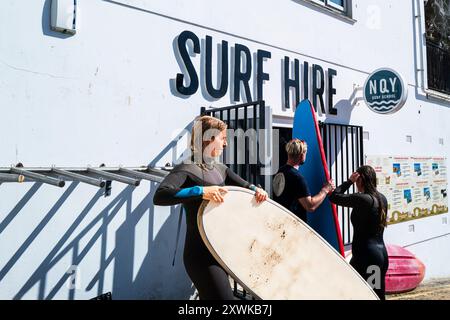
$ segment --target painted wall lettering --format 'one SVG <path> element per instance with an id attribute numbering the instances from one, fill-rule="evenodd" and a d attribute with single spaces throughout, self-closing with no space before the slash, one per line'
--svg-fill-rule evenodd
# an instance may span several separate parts
<path id="1" fill-rule="evenodd" d="M 258 48 L 255 54 L 245 45 L 239 43 L 229 44 L 226 40 L 214 41 L 212 36 L 206 35 L 204 41 L 200 39 L 192 31 L 184 31 L 176 38 L 177 58 L 180 65 L 181 72 L 176 75 L 175 84 L 176 93 L 186 96 L 194 95 L 200 87 L 206 99 L 221 99 L 229 93 L 231 102 L 248 102 L 264 99 L 264 88 L 272 78 L 265 67 L 271 63 L 272 53 Z M 282 89 L 282 96 L 280 100 L 285 109 L 294 109 L 301 99 L 311 99 L 315 109 L 323 114 L 337 115 L 337 110 L 334 106 L 333 99 L 337 89 L 333 86 L 333 78 L 337 76 L 337 71 L 331 68 L 325 69 L 320 64 L 311 64 L 307 61 L 301 62 L 297 59 L 284 56 L 281 62 L 282 67 L 280 80 Z M 395 83 L 370 83 L 371 91 L 387 90 L 388 87 L 396 87 Z M 218 58 L 213 61 L 214 49 Z M 213 74 L 217 74 L 217 80 L 213 79 Z"/>
<path id="2" fill-rule="evenodd" d="M 218 99 L 224 97 L 228 89 L 228 41 L 222 41 L 221 48 L 220 57 L 220 63 L 217 69 L 221 71 L 218 73 L 220 77 L 220 83 L 218 89 L 215 89 L 212 82 L 212 36 L 206 36 L 205 41 L 206 46 L 205 51 L 206 51 L 205 64 L 205 79 L 206 89 L 209 95 L 214 98 Z"/>
<path id="3" fill-rule="evenodd" d="M 193 45 L 193 52 L 199 55 L 200 51 L 200 42 L 198 37 L 193 33 L 189 31 L 184 31 L 178 36 L 177 43 L 179 52 L 184 64 L 189 77 L 190 82 L 188 86 L 185 86 L 183 82 L 186 75 L 178 73 L 176 76 L 176 87 L 178 92 L 184 95 L 193 95 L 197 90 L 199 86 L 199 82 L 198 77 L 193 64 L 190 58 L 190 55 L 187 48 L 187 44 L 188 40 L 192 41 Z"/>

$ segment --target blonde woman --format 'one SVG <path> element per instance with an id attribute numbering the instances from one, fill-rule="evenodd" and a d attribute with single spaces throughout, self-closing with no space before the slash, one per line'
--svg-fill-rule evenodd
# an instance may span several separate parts
<path id="1" fill-rule="evenodd" d="M 185 210 L 187 226 L 183 258 L 185 267 L 188 274 L 198 291 L 200 299 L 233 300 L 233 293 L 228 280 L 228 275 L 210 253 L 201 238 L 197 225 L 197 212 L 203 200 L 219 202 L 226 201 L 227 185 L 232 185 L 250 189 L 255 191 L 256 202 L 266 201 L 267 193 L 262 189 L 257 187 L 242 179 L 229 168 L 217 160 L 226 146 L 226 124 L 217 118 L 206 116 L 195 119 L 191 139 L 192 157 L 190 163 L 184 163 L 177 166 L 170 173 L 161 183 L 154 196 L 153 201 L 155 205 L 169 205 L 182 204 Z"/>

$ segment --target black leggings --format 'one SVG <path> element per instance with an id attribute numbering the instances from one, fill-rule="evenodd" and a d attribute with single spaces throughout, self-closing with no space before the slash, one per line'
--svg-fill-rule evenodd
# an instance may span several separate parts
<path id="1" fill-rule="evenodd" d="M 388 268 L 388 256 L 385 248 L 380 248 L 379 245 L 375 246 L 372 245 L 366 252 L 366 254 L 353 256 L 350 262 L 352 266 L 368 283 L 373 289 L 379 298 L 381 300 L 385 300 L 385 278 Z M 375 279 L 377 268 L 380 272 L 380 279 Z"/>
<path id="2" fill-rule="evenodd" d="M 201 255 L 190 256 L 184 255 L 184 262 L 187 273 L 198 291 L 200 300 L 233 300 L 234 297 L 229 280 L 228 275 L 225 271 L 210 254 L 205 252 L 205 254 Z"/>

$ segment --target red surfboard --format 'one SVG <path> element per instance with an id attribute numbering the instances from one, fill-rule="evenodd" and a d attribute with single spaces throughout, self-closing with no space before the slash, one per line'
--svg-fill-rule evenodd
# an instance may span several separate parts
<path id="1" fill-rule="evenodd" d="M 425 265 L 409 251 L 397 245 L 386 245 L 389 258 L 389 267 L 385 279 L 386 283 L 386 293 L 400 293 L 410 291 L 416 288 L 422 281 L 425 275 Z"/>
<path id="2" fill-rule="evenodd" d="M 385 279 L 386 293 L 389 294 L 396 294 L 410 291 L 416 288 L 422 281 L 425 275 L 425 266 L 416 256 L 406 249 L 396 245 L 388 244 L 386 246 L 388 254 L 389 264 Z M 348 263 L 351 259 L 351 251 L 346 251 L 345 256 Z"/>

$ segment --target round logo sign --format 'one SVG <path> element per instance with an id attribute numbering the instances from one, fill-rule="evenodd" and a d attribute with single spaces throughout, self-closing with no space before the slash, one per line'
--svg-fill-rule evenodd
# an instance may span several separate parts
<path id="1" fill-rule="evenodd" d="M 365 82 L 363 90 L 364 90 L 364 98 L 367 105 L 374 112 L 382 114 L 390 114 L 398 111 L 405 104 L 407 97 L 407 87 L 402 77 L 394 70 L 386 68 L 375 70 L 372 74 L 371 73 Z"/>

